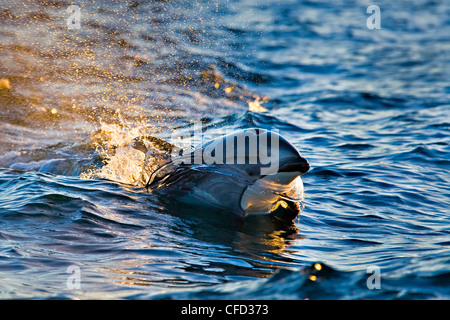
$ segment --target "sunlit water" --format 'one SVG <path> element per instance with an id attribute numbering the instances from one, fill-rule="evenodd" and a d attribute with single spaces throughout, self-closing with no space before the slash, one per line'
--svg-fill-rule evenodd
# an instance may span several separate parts
<path id="1" fill-rule="evenodd" d="M 450 6 L 448 1 L 377 2 L 381 9 L 381 30 L 366 28 L 368 1 L 196 1 L 80 1 L 81 29 L 67 29 L 69 1 L 0 1 L 0 253 L 0 298 L 60 298 L 341 299 L 450 298 L 450 144 Z M 305 207 L 292 232 L 284 229 L 263 218 L 244 221 L 190 210 L 133 185 L 143 156 L 128 146 L 134 137 L 150 133 L 167 139 L 175 127 L 187 130 L 197 121 L 202 121 L 206 136 L 217 136 L 228 130 L 255 127 L 275 129 L 292 142 L 311 163 L 312 168 L 303 178 L 306 194 Z M 367 288 L 373 283 L 367 270 L 379 270 L 379 289 Z M 80 268 L 80 288 L 73 287 L 73 268 Z"/>

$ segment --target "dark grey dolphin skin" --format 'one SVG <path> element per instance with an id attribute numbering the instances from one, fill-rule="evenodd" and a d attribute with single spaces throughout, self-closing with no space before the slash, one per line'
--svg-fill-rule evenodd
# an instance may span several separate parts
<path id="1" fill-rule="evenodd" d="M 150 193 L 163 188 L 169 190 L 171 195 L 175 195 L 177 201 L 183 204 L 206 208 L 225 210 L 243 218 L 250 215 L 269 215 L 284 221 L 293 221 L 301 211 L 300 203 L 304 198 L 303 184 L 300 176 L 308 171 L 310 167 L 308 162 L 291 143 L 277 133 L 263 129 L 251 128 L 237 131 L 231 134 L 219 137 L 202 144 L 192 150 L 186 152 L 163 140 L 155 137 L 145 136 L 135 139 L 133 147 L 147 154 L 141 177 L 142 182 Z"/>

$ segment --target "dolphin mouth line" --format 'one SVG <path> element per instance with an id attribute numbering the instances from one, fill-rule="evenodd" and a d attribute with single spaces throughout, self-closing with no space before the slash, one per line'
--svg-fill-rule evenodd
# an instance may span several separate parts
<path id="1" fill-rule="evenodd" d="M 286 165 L 279 169 L 278 172 L 300 172 L 300 174 L 303 174 L 309 171 L 310 167 L 310 165 L 307 161 L 306 163 L 299 163 Z"/>
<path id="2" fill-rule="evenodd" d="M 301 197 L 290 197 L 285 194 L 279 193 L 278 194 L 280 197 L 282 199 L 294 202 L 302 203 L 305 200 L 304 197 L 303 193 Z"/>

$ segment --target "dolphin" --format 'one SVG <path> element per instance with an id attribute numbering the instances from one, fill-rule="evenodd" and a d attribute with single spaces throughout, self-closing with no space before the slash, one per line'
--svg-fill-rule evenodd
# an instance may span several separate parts
<path id="1" fill-rule="evenodd" d="M 257 128 L 247 128 L 207 141 L 190 150 L 183 150 L 162 139 L 151 136 L 142 136 L 135 139 L 132 147 L 146 153 L 144 164 L 140 179 L 150 193 L 165 189 L 167 194 L 174 196 L 178 202 L 186 205 L 231 212 L 242 218 L 254 215 L 269 215 L 284 222 L 292 223 L 301 211 L 301 204 L 304 199 L 304 191 L 301 176 L 309 170 L 310 166 L 307 160 L 301 156 L 297 148 L 276 132 Z"/>

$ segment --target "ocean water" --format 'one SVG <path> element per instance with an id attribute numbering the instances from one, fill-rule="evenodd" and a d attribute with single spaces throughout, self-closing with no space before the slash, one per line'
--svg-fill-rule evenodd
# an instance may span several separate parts
<path id="1" fill-rule="evenodd" d="M 74 22 L 69 0 L 1 0 L 0 21 L 0 298 L 79 299 L 450 299 L 450 3 L 446 1 L 336 1 L 312 0 L 258 1 L 254 0 L 172 1 L 78 1 L 80 28 Z M 305 207 L 292 230 L 282 229 L 264 217 L 242 221 L 193 211 L 131 184 L 139 173 L 141 158 L 129 145 L 136 136 L 150 134 L 169 139 L 174 129 L 188 130 L 201 120 L 207 137 L 218 136 L 228 130 L 255 127 L 277 130 L 297 147 L 312 167 L 303 177 L 306 192 Z M 366 9 L 373 3 L 380 7 L 381 29 L 368 29 Z"/>

